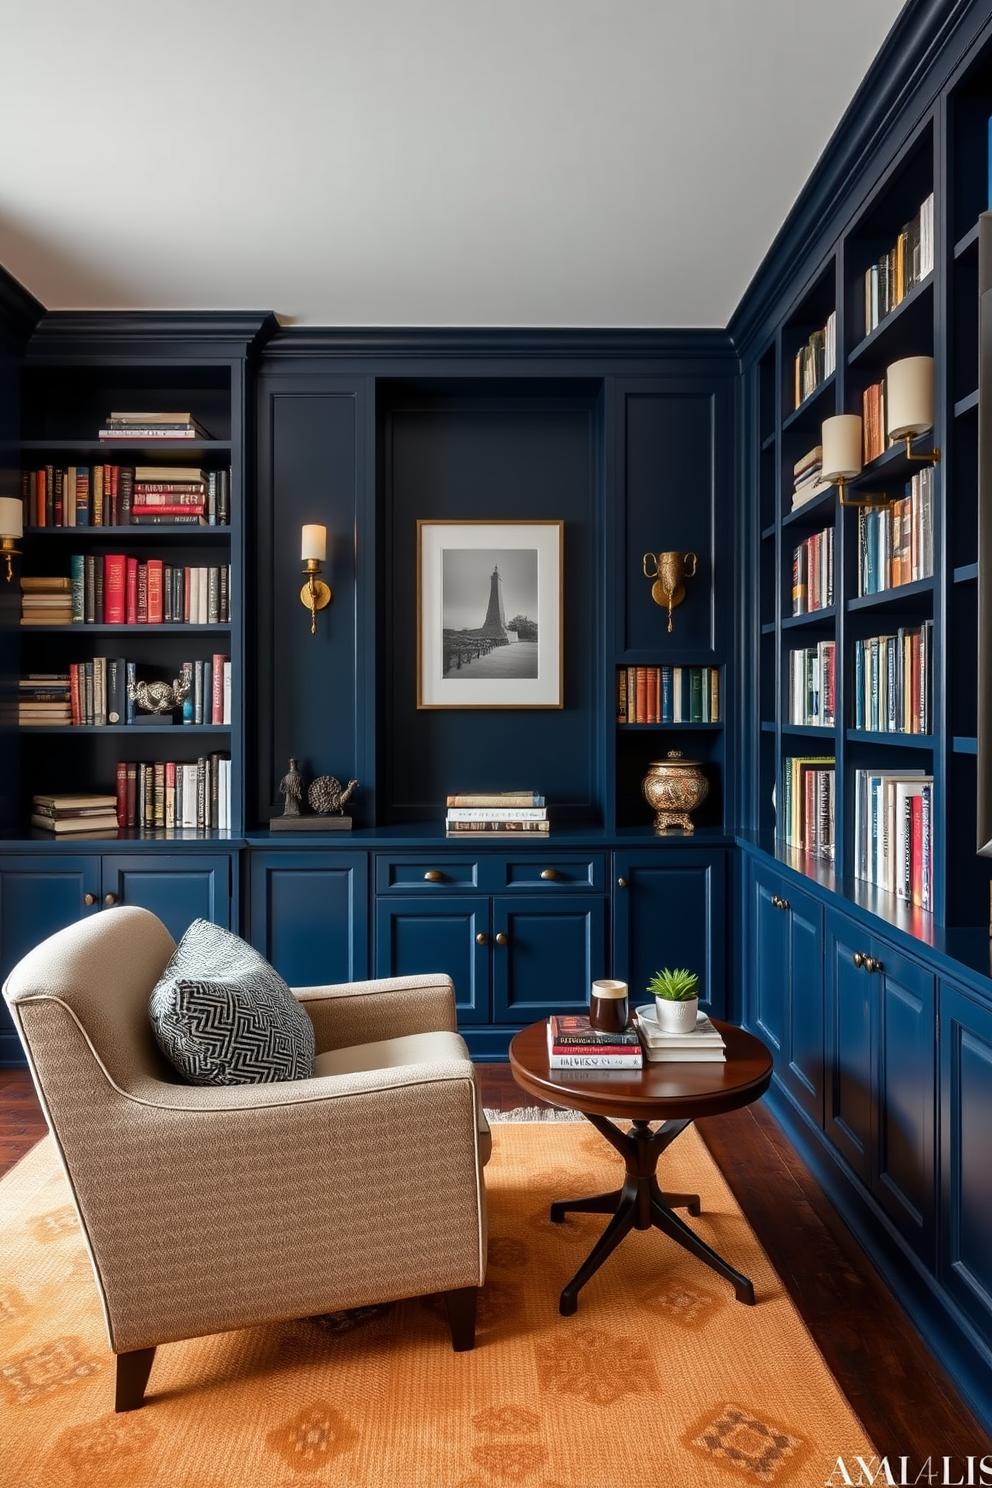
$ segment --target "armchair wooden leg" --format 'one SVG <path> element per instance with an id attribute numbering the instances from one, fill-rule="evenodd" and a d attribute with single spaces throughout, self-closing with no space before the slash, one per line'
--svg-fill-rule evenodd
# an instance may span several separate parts
<path id="1" fill-rule="evenodd" d="M 156 1349 L 154 1347 L 139 1349 L 117 1355 L 115 1412 L 119 1413 L 139 1409 L 143 1404 L 144 1392 L 150 1373 Z"/>
<path id="2" fill-rule="evenodd" d="M 475 1328 L 477 1300 L 479 1287 L 474 1286 L 446 1291 L 444 1296 L 453 1350 L 457 1352 L 473 1350 L 475 1341 Z"/>

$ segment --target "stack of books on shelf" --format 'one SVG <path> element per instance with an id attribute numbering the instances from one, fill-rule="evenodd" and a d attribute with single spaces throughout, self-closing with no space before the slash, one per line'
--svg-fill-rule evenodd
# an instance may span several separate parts
<path id="1" fill-rule="evenodd" d="M 885 507 L 861 508 L 858 515 L 858 591 L 861 596 L 877 593 L 933 575 L 933 512 L 934 468 L 928 465 L 916 473 L 906 487 L 906 495 Z"/>
<path id="2" fill-rule="evenodd" d="M 91 661 L 69 664 L 68 675 L 69 723 L 78 726 L 106 726 L 144 724 L 167 728 L 175 722 L 175 713 L 159 714 L 138 710 L 128 688 L 137 682 L 137 664 L 122 657 L 95 656 Z M 189 690 L 182 706 L 182 724 L 226 726 L 231 724 L 231 663 L 228 657 L 218 653 L 209 658 L 182 662 L 179 675 L 189 678 Z"/>
<path id="3" fill-rule="evenodd" d="M 835 759 L 831 757 L 786 757 L 783 761 L 782 790 L 778 813 L 778 835 L 787 845 L 812 855 L 833 860 L 835 844 Z"/>
<path id="4" fill-rule="evenodd" d="M 795 376 L 794 394 L 795 398 L 794 407 L 798 408 L 836 369 L 836 312 L 832 310 L 824 326 L 812 333 L 808 340 L 796 353 L 794 366 Z"/>
<path id="5" fill-rule="evenodd" d="M 69 578 L 55 576 L 21 577 L 21 625 L 58 625 L 71 623 L 73 603 Z"/>
<path id="6" fill-rule="evenodd" d="M 802 615 L 831 606 L 834 601 L 834 528 L 828 527 L 808 538 L 793 550 L 792 581 L 792 615 Z"/>
<path id="7" fill-rule="evenodd" d="M 694 1030 L 684 1033 L 670 1033 L 662 1030 L 656 1021 L 654 1006 L 645 1005 L 636 1008 L 637 1025 L 646 1058 L 651 1063 L 676 1062 L 726 1062 L 725 1043 L 723 1037 L 707 1015 L 699 1010 Z"/>
<path id="8" fill-rule="evenodd" d="M 791 508 L 794 512 L 827 488 L 821 477 L 822 467 L 822 445 L 817 445 L 806 453 L 794 464 L 793 491 Z"/>
<path id="9" fill-rule="evenodd" d="M 25 527 L 56 528 L 170 524 L 189 525 L 229 525 L 231 468 L 205 470 L 183 466 L 124 466 L 104 463 L 91 466 L 58 466 L 51 464 L 21 472 Z"/>
<path id="10" fill-rule="evenodd" d="M 789 722 L 794 725 L 832 727 L 835 723 L 836 673 L 836 643 L 832 640 L 826 640 L 809 647 L 793 650 L 790 655 L 788 679 Z"/>
<path id="11" fill-rule="evenodd" d="M 902 228 L 893 247 L 864 273 L 865 333 L 869 333 L 932 271 L 934 264 L 934 197 L 932 192 L 924 201 L 912 220 Z"/>
<path id="12" fill-rule="evenodd" d="M 457 837 L 469 835 L 518 837 L 522 835 L 548 835 L 550 828 L 545 797 L 535 791 L 483 792 L 454 794 L 447 796 L 446 836 Z"/>
<path id="13" fill-rule="evenodd" d="M 932 909 L 933 844 L 932 839 L 932 799 L 933 777 L 920 770 L 878 771 L 859 769 L 854 772 L 854 869 L 856 876 L 871 883 L 924 910 Z"/>
<path id="14" fill-rule="evenodd" d="M 98 434 L 101 440 L 117 441 L 131 439 L 146 441 L 154 439 L 173 440 L 199 440 L 211 439 L 210 435 L 192 412 L 150 411 L 110 412 Z"/>
<path id="15" fill-rule="evenodd" d="M 888 446 L 886 430 L 886 389 L 884 380 L 866 388 L 862 394 L 863 461 L 865 465 L 878 458 L 884 453 Z"/>
<path id="16" fill-rule="evenodd" d="M 116 808 L 116 796 L 91 793 L 75 794 L 35 794 L 32 800 L 31 824 L 57 834 L 80 832 L 116 832 L 119 824 Z"/>
<path id="17" fill-rule="evenodd" d="M 854 643 L 854 728 L 863 731 L 929 734 L 932 714 L 933 647 L 932 642 L 933 621 L 927 620 L 914 627 L 899 627 L 896 633 L 869 638 Z"/>
<path id="18" fill-rule="evenodd" d="M 18 680 L 18 722 L 20 726 L 63 726 L 71 723 L 71 709 L 68 673 L 32 673 Z"/>
<path id="19" fill-rule="evenodd" d="M 617 671 L 617 722 L 623 724 L 656 723 L 716 722 L 720 721 L 720 668 L 713 666 L 681 666 L 664 665 L 619 667 Z"/>
<path id="20" fill-rule="evenodd" d="M 192 761 L 117 761 L 116 769 L 115 822 L 121 827 L 150 830 L 160 828 L 229 829 L 231 825 L 231 758 L 226 754 L 215 752 Z"/>
<path id="21" fill-rule="evenodd" d="M 587 1015 L 552 1015 L 548 1020 L 549 1069 L 607 1069 L 635 1071 L 643 1068 L 642 1044 L 636 1026 L 630 1026 L 621 1033 L 601 1033 L 592 1028 Z"/>

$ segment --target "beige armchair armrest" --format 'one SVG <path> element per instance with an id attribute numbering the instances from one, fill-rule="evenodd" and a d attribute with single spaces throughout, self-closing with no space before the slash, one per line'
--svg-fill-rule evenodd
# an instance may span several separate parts
<path id="1" fill-rule="evenodd" d="M 453 982 L 446 974 L 431 974 L 390 978 L 324 986 L 293 988 L 294 993 L 314 1023 L 317 1053 L 414 1033 L 457 1030 Z"/>

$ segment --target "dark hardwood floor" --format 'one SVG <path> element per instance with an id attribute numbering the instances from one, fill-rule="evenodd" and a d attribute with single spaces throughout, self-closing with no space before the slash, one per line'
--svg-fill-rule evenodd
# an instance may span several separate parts
<path id="1" fill-rule="evenodd" d="M 987 1438 L 913 1327 L 764 1106 L 760 1104 L 696 1123 L 702 1136 L 840 1386 L 882 1456 L 907 1457 L 919 1469 L 928 1459 L 980 1457 L 991 1450 Z M 0 1174 L 7 1171 L 47 1130 L 27 1071 L 4 1070 L 0 1072 Z M 514 1083 L 508 1065 L 480 1065 L 484 1105 L 501 1111 L 533 1103 Z"/>

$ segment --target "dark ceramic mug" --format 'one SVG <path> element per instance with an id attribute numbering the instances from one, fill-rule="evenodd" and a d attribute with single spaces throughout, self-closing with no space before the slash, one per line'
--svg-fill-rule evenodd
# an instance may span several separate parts
<path id="1" fill-rule="evenodd" d="M 589 1017 L 592 1028 L 601 1033 L 620 1033 L 627 1027 L 629 1017 L 628 985 L 622 981 L 605 979 L 592 982 Z"/>

